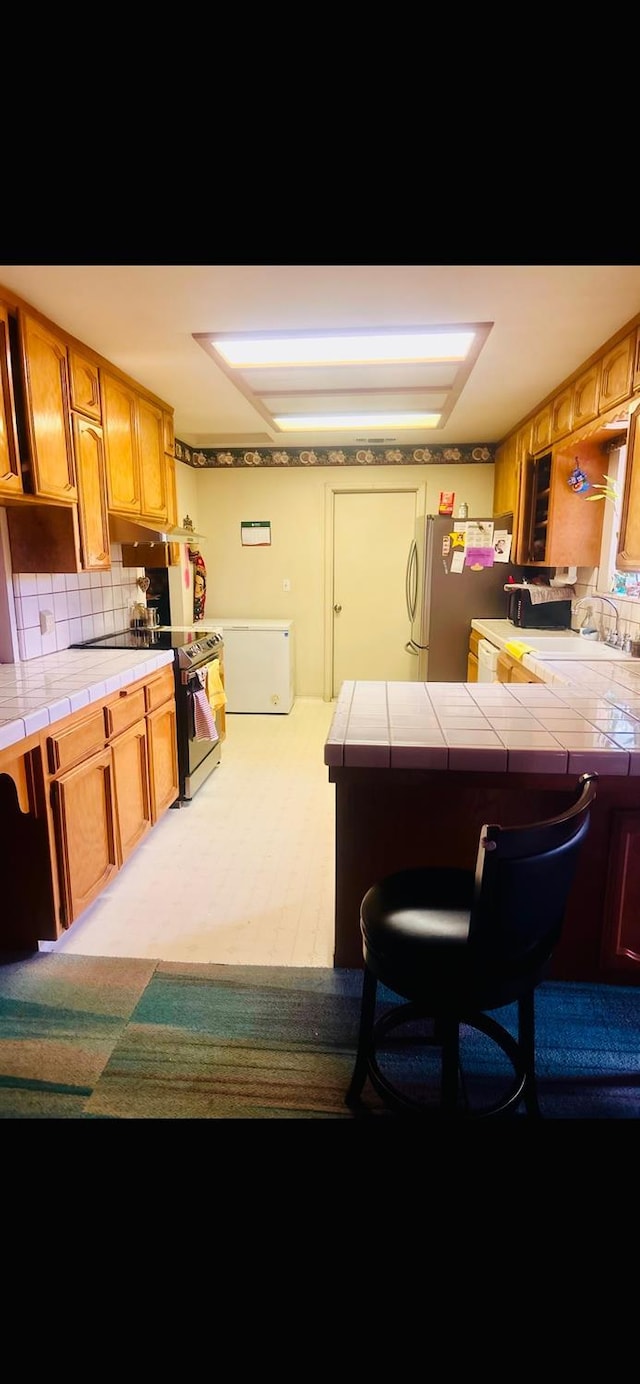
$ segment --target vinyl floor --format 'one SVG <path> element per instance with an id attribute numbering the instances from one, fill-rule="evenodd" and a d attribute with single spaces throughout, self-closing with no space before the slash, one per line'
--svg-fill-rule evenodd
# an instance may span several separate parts
<path id="1" fill-rule="evenodd" d="M 323 758 L 324 744 L 335 706 L 320 700 L 297 698 L 289 715 L 229 715 L 221 762 L 188 804 L 169 810 L 99 898 L 57 943 L 41 943 L 41 950 L 88 956 L 153 958 L 162 961 L 298 967 L 331 967 L 333 963 L 334 857 L 334 793 Z"/>

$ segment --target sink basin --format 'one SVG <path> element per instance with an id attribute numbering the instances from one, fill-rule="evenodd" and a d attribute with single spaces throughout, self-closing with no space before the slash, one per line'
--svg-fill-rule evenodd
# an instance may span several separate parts
<path id="1" fill-rule="evenodd" d="M 611 647 L 604 642 L 586 639 L 577 634 L 573 635 L 543 636 L 529 635 L 523 630 L 522 642 L 528 644 L 547 659 L 552 658 L 566 659 L 571 658 L 589 662 L 598 661 L 631 661 L 632 657 L 630 653 Z"/>

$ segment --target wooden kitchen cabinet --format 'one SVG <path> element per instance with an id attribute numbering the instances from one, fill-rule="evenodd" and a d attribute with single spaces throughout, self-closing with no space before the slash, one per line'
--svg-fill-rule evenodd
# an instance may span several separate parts
<path id="1" fill-rule="evenodd" d="M 157 521 L 164 525 L 167 521 L 167 473 L 164 448 L 164 425 L 162 411 L 149 401 L 139 397 L 137 401 L 137 415 L 141 502 L 141 515 Z"/>
<path id="2" fill-rule="evenodd" d="M 105 748 L 52 782 L 52 804 L 58 850 L 58 878 L 60 890 L 61 920 L 66 927 L 76 919 L 103 890 L 118 870 L 112 753 L 110 748 Z"/>
<path id="3" fill-rule="evenodd" d="M 23 489 L 17 431 L 8 312 L 4 304 L 0 303 L 0 497 L 22 495 Z"/>
<path id="4" fill-rule="evenodd" d="M 539 683 L 544 681 L 524 667 L 520 661 L 502 650 L 497 657 L 497 676 L 499 682 L 524 683 Z"/>
<path id="5" fill-rule="evenodd" d="M 572 429 L 576 430 L 597 418 L 599 411 L 600 384 L 601 378 L 601 361 L 599 360 L 586 370 L 574 381 L 573 388 Z"/>
<path id="6" fill-rule="evenodd" d="M 72 409 L 100 423 L 102 416 L 98 368 L 96 364 L 76 350 L 69 349 L 70 395 Z"/>
<path id="7" fill-rule="evenodd" d="M 47 817 L 53 876 L 53 935 L 60 936 L 101 892 L 159 819 L 179 796 L 174 668 L 170 664 L 65 718 L 37 736 L 42 763 L 44 812 Z"/>
<path id="8" fill-rule="evenodd" d="M 639 419 L 640 409 L 636 409 L 631 415 L 627 441 L 627 457 L 619 538 L 619 548 L 616 560 L 616 567 L 622 571 L 640 571 L 640 432 Z"/>
<path id="9" fill-rule="evenodd" d="M 116 377 L 103 370 L 101 376 L 106 466 L 108 510 L 148 520 L 157 527 L 167 525 L 167 463 L 165 453 L 165 415 L 162 409 Z"/>
<path id="10" fill-rule="evenodd" d="M 76 503 L 78 498 L 70 418 L 70 396 L 68 354 L 65 341 L 24 310 L 18 309 L 17 320 L 25 404 L 23 421 L 25 429 L 24 443 L 28 458 L 29 491 L 37 497 L 57 502 Z"/>
<path id="11" fill-rule="evenodd" d="M 636 810 L 619 810 L 612 813 L 610 844 L 608 850 L 608 878 L 601 946 L 600 963 L 603 970 L 628 975 L 634 972 L 640 977 L 640 914 L 637 901 L 640 896 L 640 813 Z"/>
<path id="12" fill-rule="evenodd" d="M 78 516 L 80 536 L 80 555 L 82 569 L 86 571 L 110 570 L 111 563 L 106 491 L 105 460 L 103 434 L 100 425 L 76 413 L 72 413 L 72 426 L 77 470 L 78 492 Z"/>
<path id="13" fill-rule="evenodd" d="M 618 403 L 626 399 L 631 395 L 635 360 L 636 331 L 628 335 L 601 358 L 601 378 L 599 398 L 599 414 L 603 413 Z"/>
<path id="14" fill-rule="evenodd" d="M 469 639 L 467 666 L 467 682 L 478 682 L 478 666 L 479 662 L 478 655 L 478 647 L 481 636 L 478 631 L 471 629 Z"/>
<path id="15" fill-rule="evenodd" d="M 149 776 L 151 800 L 151 816 L 154 824 L 177 799 L 179 790 L 177 747 L 176 712 L 175 698 L 171 698 L 147 714 L 147 720 L 149 751 Z"/>
<path id="16" fill-rule="evenodd" d="M 147 724 L 144 717 L 111 741 L 115 793 L 118 865 L 123 865 L 146 834 L 150 831 L 152 824 L 149 785 L 149 773 Z"/>
<path id="17" fill-rule="evenodd" d="M 531 453 L 535 455 L 549 447 L 551 436 L 552 406 L 548 403 L 535 416 L 532 423 L 531 436 Z"/>
<path id="18" fill-rule="evenodd" d="M 136 396 L 132 388 L 119 379 L 101 370 L 101 380 L 108 508 L 124 514 L 141 515 L 141 498 L 136 421 Z"/>
<path id="19" fill-rule="evenodd" d="M 528 458 L 523 469 L 523 487 L 516 535 L 515 561 L 523 565 L 552 566 L 596 566 L 599 561 L 603 516 L 603 504 L 591 503 L 587 496 L 598 492 L 590 491 L 577 493 L 570 487 L 569 478 L 576 465 L 584 470 L 592 484 L 600 484 L 606 469 L 606 459 L 599 442 L 582 441 L 566 452 L 560 446 L 542 456 Z"/>
<path id="20" fill-rule="evenodd" d="M 566 388 L 557 394 L 551 404 L 550 434 L 549 441 L 553 443 L 571 432 L 573 425 L 573 411 L 574 395 L 573 384 L 569 384 Z"/>

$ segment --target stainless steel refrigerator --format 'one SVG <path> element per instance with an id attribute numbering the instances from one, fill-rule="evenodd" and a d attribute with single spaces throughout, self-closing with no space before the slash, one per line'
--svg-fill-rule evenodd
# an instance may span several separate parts
<path id="1" fill-rule="evenodd" d="M 453 545 L 451 533 L 466 531 L 468 525 L 492 526 L 492 547 L 496 532 L 512 533 L 513 515 L 473 518 L 463 521 L 447 516 L 433 515 L 421 516 L 416 522 L 416 533 L 408 555 L 406 574 L 406 598 L 410 627 L 410 637 L 405 647 L 417 657 L 416 681 L 463 682 L 467 681 L 467 657 L 471 620 L 475 618 L 507 618 L 507 595 L 503 589 L 510 576 L 517 580 L 522 570 L 507 562 L 494 560 L 493 566 L 484 566 L 482 557 L 473 567 L 466 564 L 466 550 Z M 461 571 L 455 570 L 460 564 L 460 552 L 465 560 Z"/>

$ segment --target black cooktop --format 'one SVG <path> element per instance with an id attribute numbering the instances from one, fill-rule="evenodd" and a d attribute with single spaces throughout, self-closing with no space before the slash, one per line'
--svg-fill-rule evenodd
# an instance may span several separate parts
<path id="1" fill-rule="evenodd" d="M 137 629 L 127 628 L 111 634 L 72 644 L 71 648 L 92 649 L 90 648 L 141 650 L 151 649 L 166 650 L 173 649 L 178 650 L 201 641 L 211 639 L 212 631 L 192 629 L 194 630 L 166 627 Z"/>

